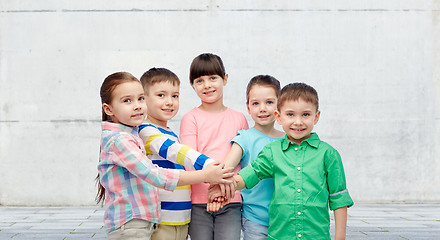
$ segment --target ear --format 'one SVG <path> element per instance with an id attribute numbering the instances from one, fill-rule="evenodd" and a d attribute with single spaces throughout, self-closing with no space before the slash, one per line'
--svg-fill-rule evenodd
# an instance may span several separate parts
<path id="1" fill-rule="evenodd" d="M 112 116 L 114 115 L 112 109 L 110 105 L 106 103 L 102 103 L 104 104 L 102 106 L 104 111 L 108 116 Z"/>
<path id="2" fill-rule="evenodd" d="M 247 103 L 246 103 L 248 114 L 250 114 L 249 102 Z"/>
<path id="3" fill-rule="evenodd" d="M 224 79 L 223 77 L 224 84 L 222 85 L 226 86 L 228 78 L 228 74 L 225 74 Z"/>
<path id="4" fill-rule="evenodd" d="M 275 118 L 279 125 L 283 125 L 281 123 L 281 117 L 280 119 L 281 115 L 280 112 L 277 110 L 275 110 L 274 114 Z"/>
<path id="5" fill-rule="evenodd" d="M 314 122 L 314 124 L 315 126 L 318 122 L 320 117 L 320 112 L 319 109 L 315 115 Z"/>

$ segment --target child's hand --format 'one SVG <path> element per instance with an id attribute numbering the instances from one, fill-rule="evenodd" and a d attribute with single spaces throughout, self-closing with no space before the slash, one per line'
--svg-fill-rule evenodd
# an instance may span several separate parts
<path id="1" fill-rule="evenodd" d="M 231 178 L 235 174 L 232 172 L 233 168 L 232 167 L 226 168 L 224 168 L 225 164 L 223 163 L 219 163 L 213 162 L 215 163 L 210 164 L 203 169 L 205 177 L 204 176 L 205 182 L 213 184 L 220 183 L 225 184 L 229 184 L 233 182 L 235 182 Z"/>
<path id="2" fill-rule="evenodd" d="M 214 200 L 207 203 L 207 211 L 213 211 L 213 212 L 217 211 L 230 202 L 223 197 L 218 197 L 214 199 Z"/>

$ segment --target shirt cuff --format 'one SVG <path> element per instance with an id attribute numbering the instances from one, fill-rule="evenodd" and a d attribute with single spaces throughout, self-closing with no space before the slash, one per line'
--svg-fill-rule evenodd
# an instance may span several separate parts
<path id="1" fill-rule="evenodd" d="M 329 204 L 330 210 L 334 210 L 343 207 L 351 207 L 354 203 L 349 194 L 347 190 L 344 190 L 338 193 L 330 194 Z"/>
<path id="2" fill-rule="evenodd" d="M 165 179 L 165 184 L 164 189 L 173 191 L 177 186 L 180 176 L 180 170 L 172 169 L 166 169 L 166 171 L 164 171 L 166 180 Z"/>
<path id="3" fill-rule="evenodd" d="M 256 185 L 260 180 L 256 174 L 254 170 L 251 165 L 250 165 L 239 171 L 240 172 L 238 174 L 242 177 L 246 185 L 246 189 L 250 189 Z"/>

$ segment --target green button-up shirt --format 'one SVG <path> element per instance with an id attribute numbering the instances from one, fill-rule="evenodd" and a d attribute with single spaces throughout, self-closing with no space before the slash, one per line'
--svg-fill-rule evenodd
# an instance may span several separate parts
<path id="1" fill-rule="evenodd" d="M 330 226 L 329 209 L 334 210 L 345 206 L 349 207 L 354 204 L 347 190 L 343 165 L 339 153 L 328 144 L 320 140 L 316 133 L 312 133 L 311 137 L 299 145 L 290 141 L 286 136 L 282 139 L 266 145 L 252 164 L 240 171 L 239 175 L 243 178 L 247 188 L 253 188 L 261 179 L 273 178 L 275 187 L 269 209 L 269 224 L 268 239 L 330 239 Z"/>

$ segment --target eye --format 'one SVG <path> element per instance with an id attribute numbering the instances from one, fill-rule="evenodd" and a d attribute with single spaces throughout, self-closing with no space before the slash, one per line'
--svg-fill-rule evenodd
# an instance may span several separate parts
<path id="1" fill-rule="evenodd" d="M 289 117 L 293 117 L 294 116 L 293 113 L 287 113 L 286 115 Z"/>
<path id="2" fill-rule="evenodd" d="M 211 76 L 210 79 L 212 81 L 216 81 L 217 80 L 217 76 Z"/>
<path id="3" fill-rule="evenodd" d="M 131 99 L 124 99 L 123 102 L 126 103 L 130 103 L 131 101 Z"/>
<path id="4" fill-rule="evenodd" d="M 138 101 L 144 101 L 145 98 L 142 96 L 143 97 L 139 97 Z"/>
<path id="5" fill-rule="evenodd" d="M 179 98 L 179 95 L 174 95 L 171 97 L 175 98 Z"/>
<path id="6" fill-rule="evenodd" d="M 255 106 L 259 105 L 259 103 L 258 102 L 254 102 L 250 105 Z"/>
<path id="7" fill-rule="evenodd" d="M 267 104 L 274 104 L 274 102 L 272 101 L 267 101 Z"/>
<path id="8" fill-rule="evenodd" d="M 197 82 L 195 83 L 199 84 L 203 83 L 203 80 L 201 79 L 199 79 L 195 81 Z"/>
<path id="9" fill-rule="evenodd" d="M 310 113 L 304 113 L 303 116 L 306 117 L 310 116 Z"/>
<path id="10" fill-rule="evenodd" d="M 157 96 L 162 98 L 163 97 L 166 95 L 162 94 L 158 94 Z"/>

